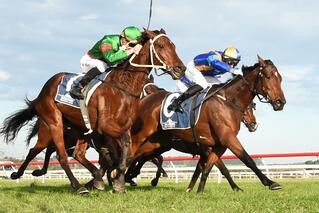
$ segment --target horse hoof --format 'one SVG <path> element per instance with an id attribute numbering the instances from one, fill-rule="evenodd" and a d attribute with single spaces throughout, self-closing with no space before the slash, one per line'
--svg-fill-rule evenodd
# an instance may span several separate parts
<path id="1" fill-rule="evenodd" d="M 111 193 L 116 194 L 122 194 L 126 193 L 124 189 L 122 190 L 120 190 L 112 189 Z"/>
<path id="2" fill-rule="evenodd" d="M 38 177 L 39 176 L 41 176 L 47 173 L 42 171 L 43 170 L 37 169 L 36 171 L 35 169 L 32 173 L 32 175 Z"/>
<path id="3" fill-rule="evenodd" d="M 21 177 L 22 176 L 17 173 L 17 172 L 13 172 L 10 177 L 12 177 L 10 178 L 14 180 L 17 179 Z"/>
<path id="4" fill-rule="evenodd" d="M 188 192 L 188 193 L 192 191 L 192 189 L 191 188 L 187 188 L 186 192 Z"/>
<path id="5" fill-rule="evenodd" d="M 130 185 L 130 186 L 135 187 L 137 186 L 137 183 L 135 181 L 131 180 L 128 182 Z"/>
<path id="6" fill-rule="evenodd" d="M 80 195 L 84 195 L 89 193 L 89 191 L 84 187 L 79 187 L 81 188 L 77 189 L 77 193 Z"/>
<path id="7" fill-rule="evenodd" d="M 110 176 L 112 179 L 115 179 L 118 174 L 117 169 L 115 169 L 111 171 Z"/>
<path id="8" fill-rule="evenodd" d="M 105 185 L 104 181 L 98 181 L 94 180 L 93 183 L 93 187 L 98 190 L 103 191 L 105 189 Z"/>
<path id="9" fill-rule="evenodd" d="M 242 189 L 238 187 L 234 187 L 233 190 L 233 191 L 238 192 L 243 192 L 243 190 Z"/>
<path id="10" fill-rule="evenodd" d="M 153 187 L 157 186 L 158 182 L 158 179 L 154 179 L 156 178 L 152 179 L 151 184 Z"/>
<path id="11" fill-rule="evenodd" d="M 269 186 L 270 191 L 271 190 L 278 190 L 283 188 L 277 183 L 275 182 L 273 183 Z"/>

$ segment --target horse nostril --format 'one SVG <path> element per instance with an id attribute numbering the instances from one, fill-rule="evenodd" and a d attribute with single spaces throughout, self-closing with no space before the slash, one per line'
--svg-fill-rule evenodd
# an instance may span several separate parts
<path id="1" fill-rule="evenodd" d="M 276 100 L 275 103 L 276 105 L 281 106 L 282 105 L 282 101 L 280 100 Z"/>

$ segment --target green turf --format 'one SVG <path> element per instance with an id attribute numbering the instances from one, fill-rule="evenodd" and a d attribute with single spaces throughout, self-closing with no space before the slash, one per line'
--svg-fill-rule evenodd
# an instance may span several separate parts
<path id="1" fill-rule="evenodd" d="M 22 180 L 19 184 L 11 180 L 0 180 L 0 212 L 132 212 L 136 213 L 147 212 L 319 212 L 319 179 L 291 179 L 287 180 L 277 180 L 283 186 L 283 190 L 271 191 L 264 187 L 256 180 L 235 180 L 238 184 L 245 192 L 233 192 L 224 180 L 220 185 L 214 180 L 208 181 L 204 194 L 198 194 L 195 192 L 187 193 L 184 191 L 189 181 L 185 181 L 177 184 L 174 181 L 164 180 L 155 188 L 150 185 L 149 181 L 140 182 L 139 186 L 134 188 L 127 186 L 127 192 L 124 194 L 111 194 L 108 188 L 103 192 L 94 191 L 85 196 L 76 195 L 69 185 L 67 181 L 47 181 L 43 183 L 39 180 L 35 182 Z"/>

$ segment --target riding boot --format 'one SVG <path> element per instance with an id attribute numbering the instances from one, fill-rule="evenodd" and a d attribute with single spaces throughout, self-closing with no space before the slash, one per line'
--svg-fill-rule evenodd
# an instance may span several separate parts
<path id="1" fill-rule="evenodd" d="M 83 77 L 79 82 L 80 83 L 75 84 L 71 89 L 69 93 L 70 93 L 71 97 L 75 99 L 84 99 L 84 95 L 82 93 L 82 89 L 93 79 L 98 75 L 101 74 L 101 73 L 97 67 L 93 67 L 95 68 L 90 69 Z"/>
<path id="2" fill-rule="evenodd" d="M 190 87 L 181 95 L 172 102 L 173 103 L 169 105 L 168 108 L 169 111 L 173 111 L 183 113 L 184 110 L 183 109 L 181 106 L 182 102 L 196 94 L 198 92 L 204 89 L 200 86 L 201 85 L 196 84 Z"/>

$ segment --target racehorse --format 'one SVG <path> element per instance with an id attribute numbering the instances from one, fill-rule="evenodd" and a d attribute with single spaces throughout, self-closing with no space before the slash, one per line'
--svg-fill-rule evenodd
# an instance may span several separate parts
<path id="1" fill-rule="evenodd" d="M 126 168 L 127 152 L 131 142 L 131 138 L 130 129 L 135 120 L 137 115 L 139 94 L 140 94 L 145 83 L 152 68 L 159 68 L 171 75 L 174 80 L 180 78 L 186 69 L 183 63 L 177 55 L 174 44 L 170 41 L 164 30 L 154 31 L 144 30 L 141 43 L 143 46 L 139 54 L 130 58 L 130 63 L 126 63 L 116 68 L 109 74 L 108 79 L 99 86 L 92 96 L 87 107 L 93 132 L 101 134 L 107 141 L 111 137 L 121 147 L 120 160 L 118 163 L 117 168 L 112 171 L 113 182 L 113 190 L 116 192 L 124 192 L 124 172 Z M 19 130 L 29 121 L 37 115 L 41 120 L 39 130 L 37 146 L 30 150 L 26 161 L 30 161 L 47 146 L 52 139 L 57 150 L 59 163 L 66 173 L 71 183 L 71 186 L 80 194 L 88 192 L 78 181 L 74 176 L 68 165 L 67 153 L 65 149 L 63 134 L 63 119 L 65 119 L 79 128 L 84 132 L 86 128 L 82 119 L 80 110 L 60 103 L 55 102 L 54 98 L 59 84 L 65 73 L 58 73 L 49 79 L 44 86 L 36 99 L 32 101 L 27 101 L 27 108 L 21 110 L 5 119 L 4 124 L 0 132 L 4 136 L 7 143 L 15 138 Z"/>
<path id="2" fill-rule="evenodd" d="M 108 151 L 105 147 L 100 146 L 100 143 L 103 143 L 103 139 L 102 141 L 98 134 L 91 138 L 85 137 L 81 131 L 75 127 L 71 125 L 66 121 L 64 121 L 64 134 L 65 148 L 67 151 L 69 157 L 72 157 L 77 160 L 86 168 L 92 173 L 93 177 L 98 170 L 91 162 L 87 160 L 85 156 L 86 150 L 90 147 L 94 148 L 98 153 L 103 155 L 103 152 Z M 51 155 L 56 151 L 56 149 L 52 141 L 48 145 L 46 150 L 44 163 L 42 169 L 37 169 L 32 172 L 32 176 L 41 176 L 46 174 L 47 172 Z M 150 75 L 148 80 L 144 86 L 143 90 L 140 96 L 141 99 L 148 93 L 156 88 L 156 90 L 160 90 L 154 84 L 154 79 L 152 75 Z M 28 146 L 30 144 L 30 140 L 38 133 L 40 124 L 40 119 L 36 119 L 38 120 L 29 128 L 29 133 L 26 141 Z M 162 167 L 163 157 L 159 155 L 150 160 L 158 167 L 157 175 L 158 179 L 161 174 L 168 176 Z M 23 174 L 28 164 L 27 165 L 26 160 L 19 169 L 11 174 L 11 179 L 15 179 L 20 178 Z M 101 177 L 100 179 L 95 181 L 92 186 L 88 184 L 84 186 L 87 188 L 92 188 L 93 187 L 100 190 L 104 190 L 104 183 Z M 130 180 L 129 183 L 133 186 L 137 184 L 135 182 Z"/>
<path id="3" fill-rule="evenodd" d="M 199 136 L 199 147 L 202 153 L 199 163 L 202 171 L 201 181 L 197 192 L 202 192 L 208 175 L 212 167 L 220 158 L 228 147 L 247 167 L 252 169 L 261 181 L 263 185 L 268 186 L 270 190 L 280 189 L 281 187 L 278 183 L 274 182 L 268 178 L 259 170 L 254 162 L 245 150 L 236 136 L 239 130 L 243 109 L 247 108 L 256 95 L 261 101 L 270 103 L 275 111 L 282 110 L 286 102 L 281 86 L 282 78 L 274 64 L 269 60 L 264 60 L 258 56 L 258 63 L 250 67 L 243 67 L 243 77 L 238 77 L 230 82 L 216 94 L 223 97 L 212 96 L 203 103 L 200 116 L 195 128 Z M 168 93 L 164 91 L 160 91 L 146 97 L 141 101 L 140 106 L 138 119 L 141 126 L 140 131 L 136 131 L 136 134 L 132 134 L 133 140 L 131 149 L 133 160 L 138 158 L 146 153 L 153 153 L 154 149 L 162 147 L 159 141 L 170 141 L 172 135 L 190 143 L 194 143 L 191 129 L 181 130 L 169 130 L 163 131 L 159 122 L 161 103 Z M 144 149 L 141 153 L 139 148 L 147 141 L 154 144 L 150 150 Z M 214 95 L 214 91 L 210 90 L 209 93 Z M 193 189 L 190 184 L 188 190 Z"/>
<path id="4" fill-rule="evenodd" d="M 158 147 L 155 152 L 156 154 L 153 153 L 149 156 L 145 155 L 140 157 L 140 158 L 135 160 L 130 166 L 127 171 L 125 175 L 125 180 L 133 186 L 137 185 L 132 179 L 136 177 L 140 174 L 140 171 L 144 164 L 150 159 L 154 160 L 159 156 L 161 156 L 160 160 L 156 165 L 158 169 L 157 170 L 155 178 L 153 178 L 151 182 L 152 186 L 156 186 L 158 183 L 160 177 L 164 170 L 162 166 L 162 159 L 161 153 L 168 151 L 172 149 L 186 153 L 189 153 L 194 155 L 202 153 L 198 146 L 183 141 L 173 137 L 171 141 L 160 141 L 161 146 L 160 150 Z M 253 101 L 246 109 L 243 114 L 242 122 L 243 122 L 250 132 L 256 131 L 257 127 L 256 116 L 255 118 L 253 110 L 257 109 L 255 105 L 256 105 Z M 216 165 L 224 176 L 225 176 L 233 190 L 237 191 L 241 190 L 234 182 L 231 177 L 228 171 L 223 162 L 220 159 L 216 164 Z M 147 84 L 144 86 L 144 90 L 143 94 L 144 96 L 163 90 L 162 88 L 158 88 L 155 84 Z M 154 145 L 146 142 L 142 145 L 140 149 L 143 150 L 143 148 Z M 198 168 L 195 172 L 199 172 Z M 156 153 L 160 153 L 158 156 Z"/>

